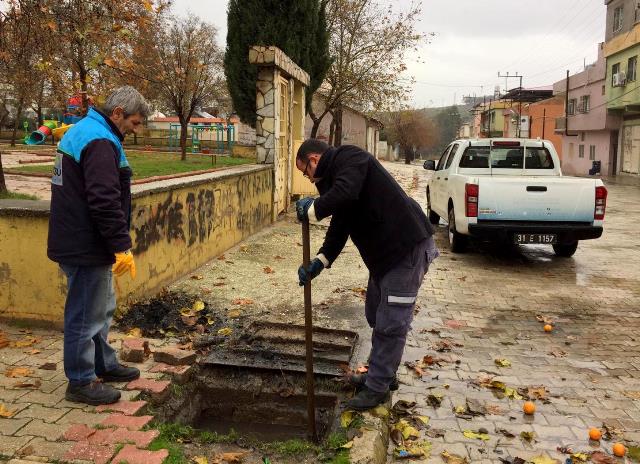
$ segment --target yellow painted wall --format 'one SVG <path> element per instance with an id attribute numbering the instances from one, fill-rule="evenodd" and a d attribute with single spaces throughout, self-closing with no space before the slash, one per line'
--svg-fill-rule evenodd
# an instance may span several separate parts
<path id="1" fill-rule="evenodd" d="M 136 194 L 132 206 L 132 227 L 133 251 L 137 268 L 137 278 L 134 282 L 127 275 L 118 279 L 118 296 L 119 302 L 151 295 L 164 286 L 185 275 L 271 223 L 273 199 L 273 170 L 268 166 L 234 170 L 229 174 L 197 183 L 184 183 L 170 189 L 154 189 L 150 183 L 150 189 Z M 46 258 L 46 244 L 48 228 L 48 215 L 16 216 L 3 211 L 0 215 L 0 317 L 62 322 L 66 280 L 55 264 Z"/>

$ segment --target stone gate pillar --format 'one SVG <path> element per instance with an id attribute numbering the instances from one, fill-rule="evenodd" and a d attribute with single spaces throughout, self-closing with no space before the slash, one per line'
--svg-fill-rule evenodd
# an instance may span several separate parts
<path id="1" fill-rule="evenodd" d="M 274 164 L 274 217 L 287 209 L 290 195 L 295 153 L 293 153 L 293 146 L 304 139 L 305 113 L 305 90 L 310 81 L 309 75 L 295 63 L 279 48 L 272 46 L 252 46 L 249 52 L 249 62 L 258 66 L 256 102 L 257 119 L 256 124 L 256 147 L 258 163 Z"/>

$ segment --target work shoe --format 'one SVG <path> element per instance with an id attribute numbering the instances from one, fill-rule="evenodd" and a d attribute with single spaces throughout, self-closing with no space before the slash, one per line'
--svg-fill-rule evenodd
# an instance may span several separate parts
<path id="1" fill-rule="evenodd" d="M 138 368 L 118 365 L 118 367 L 102 374 L 96 374 L 101 378 L 103 382 L 126 382 L 135 380 L 140 377 L 140 372 Z"/>
<path id="2" fill-rule="evenodd" d="M 119 401 L 121 395 L 120 391 L 109 385 L 108 386 L 97 380 L 91 381 L 91 383 L 79 386 L 73 386 L 69 384 L 66 390 L 65 399 L 72 402 L 83 403 L 94 406 L 106 404 L 111 404 Z"/>
<path id="3" fill-rule="evenodd" d="M 349 383 L 353 386 L 357 388 L 361 388 L 365 386 L 367 377 L 367 372 L 362 374 L 354 374 L 350 375 L 349 379 Z M 394 378 L 389 386 L 389 390 L 393 391 L 397 391 L 399 388 L 399 381 L 397 377 Z"/>
<path id="4" fill-rule="evenodd" d="M 385 402 L 389 399 L 389 391 L 381 393 L 373 391 L 366 387 L 361 390 L 352 398 L 346 402 L 347 409 L 358 411 L 363 411 L 371 409 Z"/>

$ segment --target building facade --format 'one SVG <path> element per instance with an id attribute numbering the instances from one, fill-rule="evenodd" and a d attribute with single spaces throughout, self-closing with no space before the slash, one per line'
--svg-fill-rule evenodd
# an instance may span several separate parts
<path id="1" fill-rule="evenodd" d="M 611 168 L 614 173 L 640 175 L 640 89 L 638 83 L 638 58 L 640 54 L 640 4 L 634 0 L 604 0 L 607 7 L 606 36 L 603 53 L 606 60 L 605 92 L 606 96 L 606 104 L 609 114 L 616 116 L 622 120 L 617 143 L 618 154 Z"/>

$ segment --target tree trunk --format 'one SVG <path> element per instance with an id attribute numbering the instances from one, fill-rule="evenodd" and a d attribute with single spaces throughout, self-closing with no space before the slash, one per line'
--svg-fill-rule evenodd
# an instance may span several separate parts
<path id="1" fill-rule="evenodd" d="M 16 143 L 17 133 L 20 122 L 21 117 L 24 103 L 24 99 L 23 98 L 19 99 L 19 100 L 15 118 L 12 133 L 11 143 L 11 147 L 15 147 Z"/>
<path id="2" fill-rule="evenodd" d="M 2 155 L 0 150 L 0 194 L 7 193 L 7 189 L 5 180 L 4 175 L 2 163 Z"/>
<path id="3" fill-rule="evenodd" d="M 180 120 L 181 128 L 180 136 L 181 158 L 182 161 L 186 161 L 186 143 L 187 139 L 188 125 L 186 121 Z"/>
<path id="4" fill-rule="evenodd" d="M 330 124 L 328 144 L 334 146 L 335 125 L 335 119 L 332 118 L 332 120 Z"/>
<path id="5" fill-rule="evenodd" d="M 343 110 L 342 106 L 339 102 L 336 108 L 333 113 L 333 120 L 335 124 L 334 142 L 333 146 L 337 147 L 341 146 L 343 138 L 342 123 Z"/>
<path id="6" fill-rule="evenodd" d="M 320 125 L 323 119 L 327 112 L 323 113 L 320 117 L 317 117 L 313 111 L 309 111 L 309 115 L 313 122 L 313 124 L 312 129 L 310 134 L 310 138 L 317 138 L 317 133 L 320 127 Z"/>

